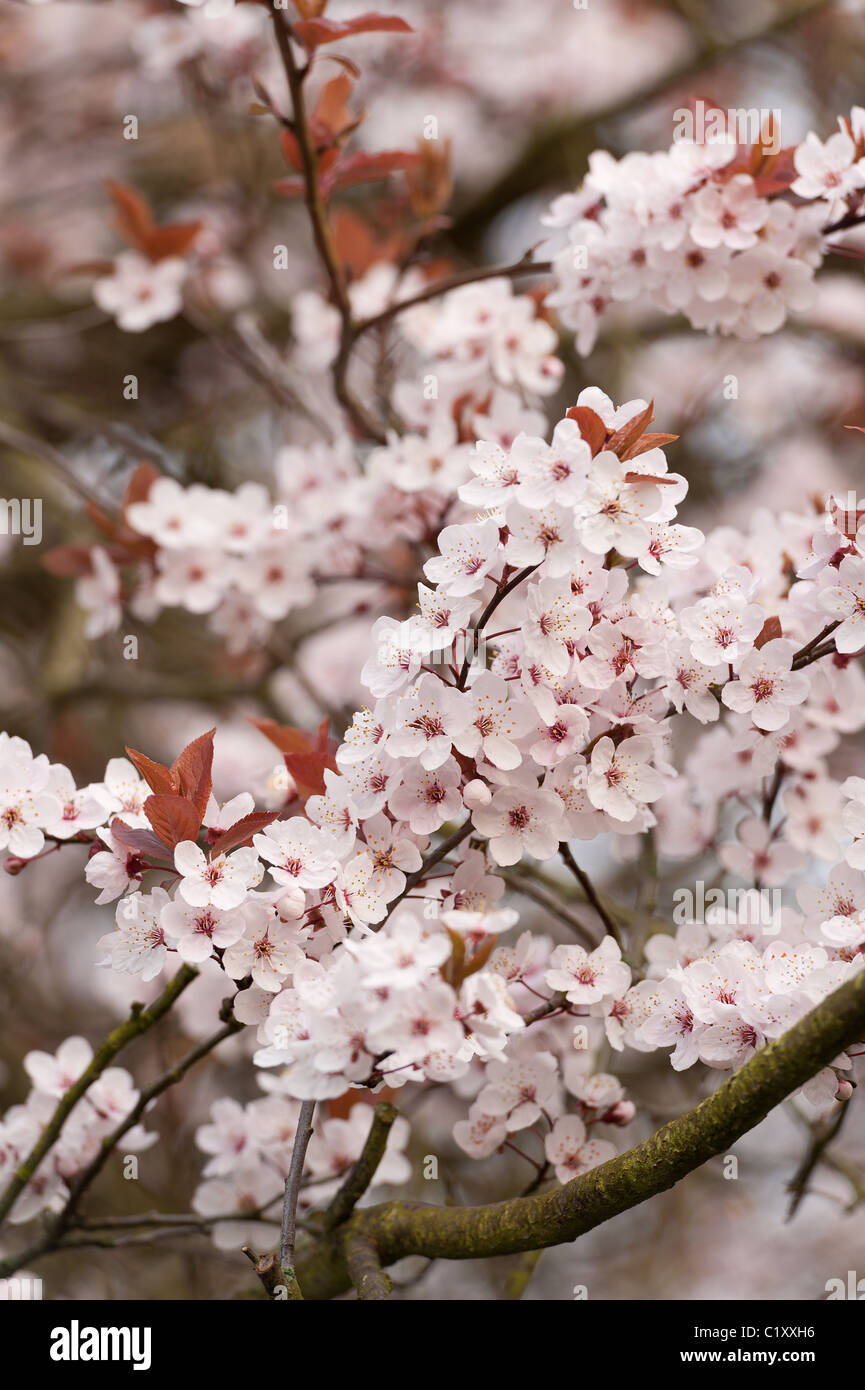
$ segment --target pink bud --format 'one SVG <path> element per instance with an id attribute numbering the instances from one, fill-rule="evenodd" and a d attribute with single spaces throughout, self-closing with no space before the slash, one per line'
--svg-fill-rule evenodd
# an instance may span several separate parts
<path id="1" fill-rule="evenodd" d="M 5 872 L 11 876 L 17 876 L 26 866 L 27 861 L 15 856 L 11 856 L 4 860 L 2 866 Z"/>
<path id="2" fill-rule="evenodd" d="M 629 1124 L 635 1116 L 636 1108 L 633 1102 L 626 1100 L 620 1100 L 609 1109 L 601 1118 L 603 1123 L 621 1126 Z"/>
<path id="3" fill-rule="evenodd" d="M 287 887 L 274 902 L 275 910 L 282 920 L 298 919 L 303 915 L 305 908 L 305 895 L 303 891 L 297 888 Z"/>
<path id="4" fill-rule="evenodd" d="M 492 798 L 492 793 L 486 783 L 479 779 L 474 779 L 467 784 L 463 791 L 463 800 L 465 805 L 469 810 L 478 809 L 489 804 Z"/>
<path id="5" fill-rule="evenodd" d="M 853 1091 L 853 1084 L 848 1080 L 839 1078 L 838 1087 L 835 1094 L 836 1101 L 846 1102 L 852 1097 Z"/>

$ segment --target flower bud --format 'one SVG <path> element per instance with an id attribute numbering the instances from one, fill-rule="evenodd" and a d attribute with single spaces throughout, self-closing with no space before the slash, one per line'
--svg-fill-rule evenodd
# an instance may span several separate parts
<path id="1" fill-rule="evenodd" d="M 463 800 L 466 807 L 470 810 L 476 809 L 488 805 L 492 799 L 492 793 L 487 784 L 480 779 L 474 779 L 465 786 L 463 793 Z"/>
<path id="2" fill-rule="evenodd" d="M 636 1108 L 633 1102 L 626 1100 L 620 1100 L 599 1118 L 604 1123 L 622 1127 L 630 1123 L 635 1116 Z"/>

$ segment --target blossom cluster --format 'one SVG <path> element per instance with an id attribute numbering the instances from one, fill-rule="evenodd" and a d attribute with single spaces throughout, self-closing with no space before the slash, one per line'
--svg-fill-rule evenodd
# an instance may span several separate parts
<path id="1" fill-rule="evenodd" d="M 65 1121 L 58 1138 L 13 1206 L 8 1219 L 14 1224 L 24 1224 L 43 1212 L 59 1212 L 65 1205 L 74 1182 L 100 1154 L 104 1140 L 122 1123 L 140 1098 L 130 1073 L 121 1067 L 107 1067 L 74 1106 Z M 0 1120 L 0 1183 L 4 1184 L 31 1151 L 54 1114 L 57 1105 L 93 1060 L 93 1049 L 83 1037 L 68 1037 L 53 1054 L 33 1050 L 24 1057 L 23 1065 L 32 1085 L 25 1102 L 11 1107 Z M 131 1154 L 144 1151 L 158 1140 L 157 1134 L 138 1124 L 124 1132 L 124 1151 Z"/>
<path id="2" fill-rule="evenodd" d="M 300 1103 L 280 1092 L 280 1078 L 262 1073 L 260 1079 L 266 1095 L 243 1105 L 226 1097 L 212 1103 L 209 1121 L 196 1130 L 196 1146 L 208 1156 L 193 1201 L 193 1209 L 210 1223 L 213 1242 L 220 1248 L 235 1249 L 260 1237 L 263 1219 L 278 1219 L 300 1111 Z M 326 1205 L 363 1149 L 373 1117 L 372 1107 L 355 1103 L 346 1118 L 332 1117 L 317 1121 L 307 1150 L 306 1177 L 297 1205 L 303 1213 Z M 404 1150 L 409 1135 L 409 1123 L 400 1116 L 390 1128 L 386 1152 L 376 1171 L 376 1184 L 402 1185 L 409 1177 L 410 1169 Z M 264 1241 L 273 1234 L 264 1227 Z M 234 1214 L 235 1220 L 215 1220 Z"/>
<path id="3" fill-rule="evenodd" d="M 706 536 L 676 519 L 688 485 L 666 465 L 671 436 L 649 432 L 653 409 L 640 399 L 618 406 L 590 387 L 545 440 L 521 431 L 509 445 L 477 441 L 458 495 L 474 520 L 447 521 L 425 566 L 414 616 L 376 619 L 363 678 L 374 703 L 356 712 L 339 746 L 262 725 L 297 776 L 282 808 L 261 813 L 246 791 L 222 806 L 211 795 L 212 732 L 193 742 L 169 769 L 138 753 L 109 762 L 103 782 L 76 789 L 70 773 L 14 738 L 0 739 L 0 824 L 12 871 L 70 839 L 91 845 L 85 875 L 103 903 L 117 901 L 116 928 L 99 942 L 115 970 L 154 979 L 177 957 L 193 965 L 212 959 L 236 983 L 235 1018 L 257 1031 L 256 1064 L 274 1072 L 273 1094 L 240 1120 L 226 1108 L 204 1136 L 205 1151 L 223 1154 L 238 1123 L 258 1146 L 248 1171 L 212 1166 L 201 1199 L 208 1214 L 269 1202 L 299 1101 L 415 1083 L 450 1085 L 471 1107 L 453 1134 L 464 1151 L 485 1158 L 527 1128 L 543 1143 L 541 1160 L 564 1179 L 612 1156 L 609 1128 L 634 1116 L 618 1081 L 592 1065 L 597 1047 L 672 1048 L 673 1067 L 735 1068 L 865 965 L 865 779 L 835 780 L 827 762 L 842 735 L 863 726 L 863 675 L 853 657 L 865 647 L 865 526 L 836 500 L 822 512 L 755 517 L 751 535 L 723 526 Z M 506 892 L 527 882 L 520 875 L 603 836 L 625 858 L 650 834 L 661 861 L 699 861 L 707 852 L 749 887 L 736 910 L 693 913 L 676 934 L 650 934 L 643 959 L 624 959 L 614 923 L 600 940 L 560 945 L 524 930 L 512 946 L 504 939 L 520 919 Z M 809 1085 L 807 1096 L 823 1106 L 850 1093 L 842 1056 Z M 763 892 L 794 880 L 796 898 L 763 915 Z M 179 507 L 178 528 L 199 524 L 205 507 Z M 141 505 L 164 517 L 151 493 Z"/>
<path id="4" fill-rule="evenodd" d="M 452 291 L 433 303 L 405 310 L 394 399 L 403 427 L 360 458 L 348 431 L 306 446 L 284 444 L 273 457 L 274 492 L 252 480 L 231 491 L 198 483 L 186 486 L 150 467 L 144 482 L 127 494 L 108 541 L 58 555 L 58 572 L 77 575 L 76 597 L 87 614 L 87 635 L 96 638 L 119 627 L 124 609 L 141 622 L 152 623 L 163 608 L 179 607 L 202 617 L 232 653 L 265 645 L 274 624 L 315 601 L 334 580 L 380 581 L 384 562 L 401 546 L 427 542 L 454 508 L 456 489 L 468 479 L 475 436 L 506 446 L 521 432 L 544 430 L 538 400 L 556 390 L 563 372 L 556 333 L 531 296 L 516 294 L 509 280 L 496 278 Z M 321 416 L 338 420 L 329 371 L 338 347 L 338 314 L 316 291 L 295 296 L 292 357 Z M 387 308 L 397 287 L 393 268 L 378 265 L 352 287 L 351 298 L 369 314 Z M 419 286 L 410 275 L 400 285 L 400 298 Z"/>
<path id="5" fill-rule="evenodd" d="M 617 161 L 604 150 L 590 156 L 588 174 L 576 192 L 558 197 L 543 221 L 568 240 L 555 259 L 556 288 L 547 303 L 558 308 L 563 322 L 575 331 L 578 351 L 585 355 L 592 351 L 605 310 L 612 304 L 644 301 L 665 314 L 682 313 L 694 328 L 749 338 L 779 330 L 791 312 L 806 311 L 814 301 L 814 275 L 837 240 L 837 225 L 858 204 L 865 181 L 865 108 L 854 107 L 849 118 L 839 118 L 839 130 L 823 142 L 812 131 L 799 146 L 772 153 L 759 142 L 751 148 L 738 144 L 733 129 L 725 125 L 703 144 L 691 139 L 676 140 L 666 152 L 630 152 Z"/>

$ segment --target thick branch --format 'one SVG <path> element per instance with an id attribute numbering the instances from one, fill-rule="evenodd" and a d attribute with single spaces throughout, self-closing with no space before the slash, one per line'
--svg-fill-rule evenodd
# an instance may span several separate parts
<path id="1" fill-rule="evenodd" d="M 353 1234 L 346 1239 L 345 1248 L 346 1266 L 352 1283 L 356 1289 L 360 1300 L 367 1301 L 388 1299 L 392 1288 L 392 1283 L 389 1276 L 383 1270 L 375 1246 L 369 1238 L 361 1234 Z"/>
<path id="2" fill-rule="evenodd" d="M 766 1046 L 698 1107 L 671 1121 L 633 1149 L 553 1191 L 476 1208 L 433 1207 L 396 1201 L 354 1213 L 345 1232 L 370 1241 L 383 1267 L 411 1254 L 450 1259 L 472 1259 L 539 1249 L 571 1241 L 614 1216 L 670 1188 L 709 1159 L 725 1152 L 777 1105 L 865 1033 L 865 971 L 844 984 L 778 1040 Z M 308 1299 L 329 1298 L 343 1291 L 351 1284 L 345 1250 L 336 1233 L 299 1251 L 298 1272 Z"/>

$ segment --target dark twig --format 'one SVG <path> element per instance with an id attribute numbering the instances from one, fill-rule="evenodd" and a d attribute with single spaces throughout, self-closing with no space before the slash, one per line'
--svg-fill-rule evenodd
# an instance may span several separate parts
<path id="1" fill-rule="evenodd" d="M 598 914 L 608 935 L 612 936 L 622 949 L 624 944 L 618 927 L 601 900 L 588 876 L 577 863 L 567 842 L 561 842 L 560 847 L 560 852 L 565 863 L 575 876 L 583 890 L 588 901 Z"/>
<path id="2" fill-rule="evenodd" d="M 294 1259 L 297 1217 L 297 1205 L 306 1153 L 312 1130 L 312 1123 L 316 1102 L 312 1100 L 304 1100 L 301 1106 L 288 1174 L 286 1178 L 279 1255 L 279 1263 L 282 1275 L 289 1287 L 289 1297 L 296 1299 L 303 1297 L 298 1287 L 294 1269 Z"/>

